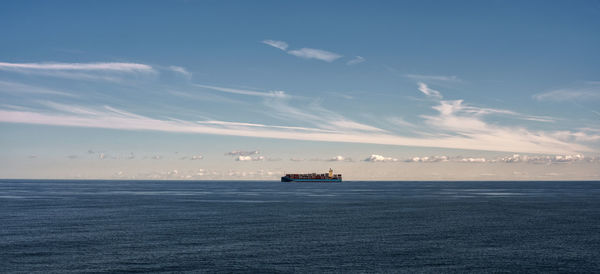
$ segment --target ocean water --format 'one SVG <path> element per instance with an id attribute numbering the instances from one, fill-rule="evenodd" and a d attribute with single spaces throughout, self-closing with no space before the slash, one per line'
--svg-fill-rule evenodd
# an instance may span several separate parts
<path id="1" fill-rule="evenodd" d="M 253 273 L 318 272 L 436 272 L 567 272 L 600 273 L 600 182 L 345 182 L 341 184 L 219 181 L 126 181 L 0 180 L 0 273 L 61 272 L 249 272 Z"/>

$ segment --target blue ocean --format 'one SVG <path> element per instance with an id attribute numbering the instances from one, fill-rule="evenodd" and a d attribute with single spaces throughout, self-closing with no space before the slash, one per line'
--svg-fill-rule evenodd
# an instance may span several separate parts
<path id="1" fill-rule="evenodd" d="M 375 273 L 388 272 L 567 272 L 600 273 L 600 182 L 346 182 L 334 184 L 318 183 L 284 183 L 273 181 L 172 181 L 0 180 L 0 273 L 71 272 L 225 272 L 276 273 L 299 272 Z"/>

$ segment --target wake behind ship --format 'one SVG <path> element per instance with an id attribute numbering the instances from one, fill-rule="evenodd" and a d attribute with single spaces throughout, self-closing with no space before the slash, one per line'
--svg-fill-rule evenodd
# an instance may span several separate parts
<path id="1" fill-rule="evenodd" d="M 319 174 L 315 173 L 307 174 L 287 174 L 281 178 L 281 182 L 320 182 L 331 183 L 342 182 L 342 174 L 333 174 L 333 170 L 331 168 L 328 173 Z"/>

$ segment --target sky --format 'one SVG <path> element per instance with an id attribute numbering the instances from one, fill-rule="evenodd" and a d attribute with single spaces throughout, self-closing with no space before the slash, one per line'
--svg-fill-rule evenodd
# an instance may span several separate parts
<path id="1" fill-rule="evenodd" d="M 600 180 L 600 6 L 598 1 L 145 1 L 1 1 L 0 6 L 0 178 L 255 180 L 277 180 L 285 173 L 323 173 L 332 168 L 347 180 Z"/>

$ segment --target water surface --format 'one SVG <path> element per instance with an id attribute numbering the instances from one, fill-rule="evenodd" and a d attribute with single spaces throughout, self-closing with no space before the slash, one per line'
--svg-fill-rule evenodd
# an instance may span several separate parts
<path id="1" fill-rule="evenodd" d="M 0 272 L 330 272 L 540 272 L 600 272 L 600 182 L 345 182 L 340 184 L 214 181 L 128 181 L 0 180 Z"/>

